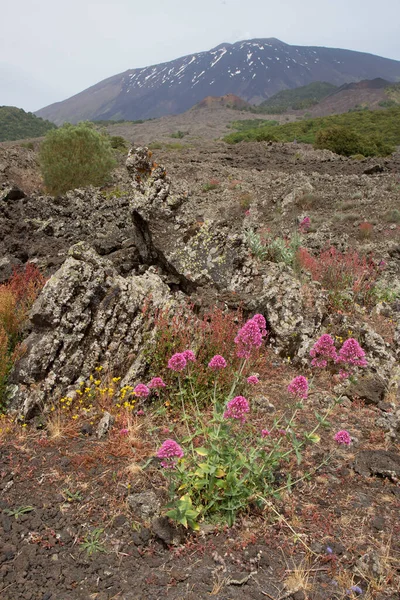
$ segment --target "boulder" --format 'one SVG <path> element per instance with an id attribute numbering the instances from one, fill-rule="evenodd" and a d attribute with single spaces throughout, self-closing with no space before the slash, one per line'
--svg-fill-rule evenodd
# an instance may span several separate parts
<path id="1" fill-rule="evenodd" d="M 169 289 L 152 269 L 139 276 L 134 275 L 124 278 L 118 274 L 111 262 L 100 256 L 90 247 L 82 242 L 73 246 L 65 263 L 48 281 L 32 308 L 29 322 L 30 334 L 24 342 L 26 350 L 23 356 L 15 365 L 10 377 L 11 408 L 26 418 L 30 418 L 37 412 L 75 389 L 81 380 L 90 376 L 98 365 L 102 365 L 114 375 L 124 377 L 129 372 L 129 383 L 133 382 L 146 371 L 145 351 L 151 338 L 155 308 L 175 303 Z M 141 310 L 146 302 L 146 318 Z"/>

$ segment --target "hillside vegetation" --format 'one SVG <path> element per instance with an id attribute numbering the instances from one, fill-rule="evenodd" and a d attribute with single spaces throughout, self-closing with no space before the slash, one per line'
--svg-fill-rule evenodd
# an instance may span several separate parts
<path id="1" fill-rule="evenodd" d="M 290 142 L 294 140 L 306 143 L 315 144 L 318 132 L 334 127 L 340 127 L 352 132 L 359 140 L 360 146 L 357 152 L 366 156 L 381 155 L 387 155 L 394 151 L 396 145 L 400 145 L 400 105 L 376 112 L 367 110 L 298 121 L 281 125 L 275 121 L 261 120 L 234 121 L 231 126 L 238 131 L 223 138 L 228 143 L 237 143 L 241 141 L 270 141 Z"/>
<path id="2" fill-rule="evenodd" d="M 325 82 L 315 82 L 310 84 L 292 89 L 283 90 L 272 96 L 267 100 L 263 102 L 257 107 L 252 107 L 248 112 L 273 114 L 280 114 L 285 112 L 290 109 L 295 110 L 299 110 L 308 108 L 314 105 L 337 89 L 335 85 Z"/>
<path id="3" fill-rule="evenodd" d="M 9 106 L 0 106 L 0 141 L 9 141 L 30 138 L 39 137 L 46 134 L 46 132 L 56 127 L 54 124 L 21 109 Z"/>

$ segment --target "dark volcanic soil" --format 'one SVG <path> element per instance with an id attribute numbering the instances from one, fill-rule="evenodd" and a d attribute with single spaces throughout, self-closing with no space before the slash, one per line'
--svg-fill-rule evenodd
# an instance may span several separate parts
<path id="1" fill-rule="evenodd" d="M 393 417 L 400 397 L 389 397 L 375 406 L 347 399 L 331 416 L 331 429 L 321 432 L 321 443 L 307 449 L 300 469 L 314 469 L 332 452 L 331 460 L 314 474 L 311 483 L 302 482 L 265 510 L 253 508 L 230 529 L 221 525 L 203 527 L 201 534 L 182 536 L 182 532 L 133 509 L 128 498 L 132 494 L 151 491 L 164 504 L 167 486 L 158 465 L 152 459 L 163 427 L 180 427 L 178 415 L 147 414 L 135 417 L 135 437 L 126 439 L 117 426 L 101 441 L 92 432 L 97 423 L 69 421 L 58 432 L 37 421 L 26 426 L 0 418 L 0 600 L 195 600 L 199 599 L 350 600 L 359 596 L 368 600 L 400 600 L 400 449 L 398 438 L 388 438 L 378 419 Z M 355 161 L 300 145 L 242 144 L 230 147 L 220 142 L 198 142 L 195 148 L 155 150 L 155 161 L 165 164 L 169 177 L 188 189 L 189 199 L 176 213 L 176 230 L 189 239 L 205 221 L 238 234 L 248 227 L 288 237 L 301 216 L 310 215 L 312 228 L 306 235 L 307 247 L 317 252 L 333 242 L 340 248 L 354 247 L 385 261 L 389 285 L 399 278 L 400 226 L 392 212 L 400 209 L 399 154 L 389 159 Z M 50 276 L 64 260 L 71 244 L 87 239 L 101 254 L 109 256 L 122 275 L 144 269 L 135 250 L 135 232 L 129 220 L 129 183 L 122 162 L 110 185 L 101 190 L 76 190 L 56 199 L 32 190 L 32 181 L 40 183 L 34 151 L 9 144 L 0 148 L 0 249 L 0 282 L 7 280 L 14 266 L 34 261 Z M 269 373 L 256 395 L 265 396 L 273 405 L 273 414 L 260 410 L 254 418 L 267 423 L 287 408 L 286 388 L 295 371 L 269 351 L 266 357 Z M 321 377 L 306 404 L 300 423 L 307 429 L 332 393 L 331 384 Z M 338 447 L 333 440 L 334 431 L 346 428 L 354 439 L 350 448 Z M 392 334 L 393 324 L 382 315 L 365 314 L 365 320 L 382 319 L 382 335 Z M 16 183 L 27 195 L 16 199 L 8 187 Z M 372 225 L 367 237 L 360 235 L 360 224 L 366 221 Z M 340 312 L 331 318 L 340 324 Z"/>

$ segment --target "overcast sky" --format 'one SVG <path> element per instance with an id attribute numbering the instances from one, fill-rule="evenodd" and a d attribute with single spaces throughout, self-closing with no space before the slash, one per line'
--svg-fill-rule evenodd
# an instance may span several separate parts
<path id="1" fill-rule="evenodd" d="M 262 37 L 275 37 L 289 44 L 336 47 L 362 51 L 400 60 L 400 0 L 256 0 L 85 0 L 2 0 L 2 29 L 0 39 L 0 105 L 13 105 L 32 111 L 65 99 L 108 77 L 132 68 L 142 67 L 174 59 L 184 55 L 210 49 L 222 43 Z"/>

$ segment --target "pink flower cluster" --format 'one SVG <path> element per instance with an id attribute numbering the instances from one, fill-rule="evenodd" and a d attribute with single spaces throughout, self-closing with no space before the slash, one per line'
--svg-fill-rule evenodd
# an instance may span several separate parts
<path id="1" fill-rule="evenodd" d="M 168 364 L 168 368 L 174 371 L 178 372 L 183 371 L 186 367 L 188 362 L 195 362 L 196 358 L 194 352 L 190 350 L 186 350 L 181 353 L 176 353 L 169 359 Z"/>
<path id="2" fill-rule="evenodd" d="M 295 396 L 303 399 L 307 399 L 308 395 L 308 383 L 307 379 L 303 376 L 297 376 L 292 380 L 288 386 L 288 391 Z"/>
<path id="3" fill-rule="evenodd" d="M 234 341 L 237 346 L 237 356 L 243 358 L 249 358 L 253 349 L 261 346 L 263 339 L 267 335 L 265 318 L 260 314 L 256 314 L 244 324 L 244 325 L 239 331 Z"/>
<path id="4" fill-rule="evenodd" d="M 166 439 L 163 443 L 157 453 L 157 457 L 162 459 L 161 466 L 167 469 L 175 469 L 177 462 L 176 458 L 182 458 L 184 455 L 183 449 L 181 447 L 178 443 L 171 439 Z"/>
<path id="5" fill-rule="evenodd" d="M 341 363 L 348 365 L 362 367 L 367 367 L 367 362 L 364 350 L 360 347 L 359 343 L 353 338 L 349 338 L 344 342 L 342 347 L 339 351 L 336 362 Z"/>
<path id="6" fill-rule="evenodd" d="M 223 418 L 228 419 L 228 418 L 237 419 L 244 423 L 246 420 L 245 414 L 250 411 L 250 407 L 248 402 L 246 398 L 242 396 L 238 396 L 227 402 L 226 409 L 223 415 Z"/>
<path id="7" fill-rule="evenodd" d="M 251 385 L 257 385 L 259 382 L 258 376 L 252 375 L 247 378 L 247 383 Z"/>
<path id="8" fill-rule="evenodd" d="M 262 429 L 261 432 L 261 437 L 264 438 L 269 436 L 271 432 L 270 431 L 266 429 Z"/>
<path id="9" fill-rule="evenodd" d="M 196 358 L 194 352 L 190 350 L 185 350 L 182 354 L 187 362 L 196 362 Z"/>
<path id="10" fill-rule="evenodd" d="M 213 370 L 217 371 L 226 367 L 227 365 L 226 360 L 220 355 L 214 355 L 208 364 L 208 367 Z"/>
<path id="11" fill-rule="evenodd" d="M 349 445 L 351 444 L 351 437 L 349 433 L 345 430 L 340 430 L 335 434 L 334 439 L 338 444 Z"/>
<path id="12" fill-rule="evenodd" d="M 184 370 L 187 364 L 187 361 L 183 354 L 184 353 L 176 353 L 169 359 L 168 364 L 168 368 L 176 372 L 179 372 Z"/>
<path id="13" fill-rule="evenodd" d="M 145 398 L 149 395 L 150 391 L 148 387 L 144 384 L 141 384 L 141 383 L 137 385 L 136 386 L 133 391 L 134 391 L 135 395 L 141 397 Z"/>
<path id="14" fill-rule="evenodd" d="M 310 355 L 313 359 L 311 363 L 313 367 L 326 368 L 329 359 L 335 362 L 337 358 L 337 354 L 333 338 L 328 334 L 323 334 L 317 341 L 313 346 L 310 351 Z"/>
<path id="15" fill-rule="evenodd" d="M 351 373 L 354 367 L 367 367 L 367 362 L 364 351 L 356 339 L 350 338 L 345 341 L 338 353 L 335 348 L 333 338 L 328 334 L 324 334 L 319 338 L 310 351 L 310 355 L 313 359 L 311 363 L 314 367 L 325 368 L 330 360 L 335 363 L 345 365 Z M 339 373 L 341 378 L 348 377 L 350 373 L 343 369 Z"/>
<path id="16" fill-rule="evenodd" d="M 151 388 L 162 388 L 166 387 L 166 385 L 162 379 L 161 377 L 153 377 L 149 383 L 148 382 L 148 387 Z"/>

